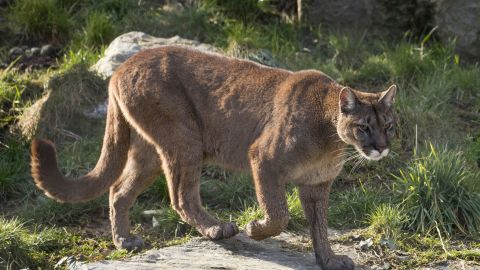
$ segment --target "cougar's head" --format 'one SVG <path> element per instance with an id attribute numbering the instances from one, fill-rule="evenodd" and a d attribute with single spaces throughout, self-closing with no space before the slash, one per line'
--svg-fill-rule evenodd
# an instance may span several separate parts
<path id="1" fill-rule="evenodd" d="M 389 152 L 389 146 L 394 133 L 393 105 L 397 87 L 393 84 L 386 91 L 378 93 L 368 93 L 356 91 L 346 87 L 341 90 L 339 96 L 339 115 L 337 125 L 337 132 L 339 136 L 345 143 L 353 145 L 361 155 L 370 160 L 378 160 L 386 156 Z"/>

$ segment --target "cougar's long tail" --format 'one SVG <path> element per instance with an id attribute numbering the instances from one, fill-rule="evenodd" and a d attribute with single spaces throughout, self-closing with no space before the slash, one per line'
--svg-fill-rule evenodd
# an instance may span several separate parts
<path id="1" fill-rule="evenodd" d="M 109 89 L 109 99 L 105 133 L 100 157 L 94 169 L 84 176 L 75 179 L 65 177 L 58 169 L 55 150 L 53 143 L 46 140 L 37 139 L 33 140 L 31 147 L 31 170 L 34 181 L 39 188 L 44 191 L 46 195 L 60 202 L 79 202 L 93 199 L 105 193 L 109 188 L 121 174 L 126 163 L 130 141 L 130 133 L 129 126 L 121 112 L 117 99 L 115 98 L 116 84 L 111 81 Z"/>

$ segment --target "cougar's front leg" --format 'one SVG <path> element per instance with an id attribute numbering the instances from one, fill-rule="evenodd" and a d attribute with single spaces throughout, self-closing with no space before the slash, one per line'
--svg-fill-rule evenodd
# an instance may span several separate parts
<path id="1" fill-rule="evenodd" d="M 299 187 L 300 195 L 300 199 L 306 216 L 311 226 L 311 232 L 314 250 L 317 263 L 325 270 L 347 270 L 354 269 L 354 264 L 352 260 L 346 256 L 340 255 L 335 255 L 330 246 L 327 233 L 327 222 L 328 200 L 331 184 L 330 180 L 329 182 L 323 183 L 316 185 L 304 185 Z"/>
<path id="2" fill-rule="evenodd" d="M 110 205 L 110 216 L 112 231 L 112 235 L 115 246 L 120 249 L 135 250 L 139 250 L 145 245 L 141 238 L 130 234 L 129 210 L 134 203 L 138 195 L 150 185 L 161 172 L 161 163 L 158 155 L 153 146 L 145 142 L 137 135 L 132 133 L 131 137 L 132 141 L 128 159 L 122 175 L 110 189 L 110 195 L 109 199 Z"/>
<path id="3" fill-rule="evenodd" d="M 252 172 L 255 185 L 257 199 L 261 208 L 264 212 L 264 219 L 258 221 L 255 220 L 247 224 L 245 229 L 248 236 L 253 239 L 260 240 L 280 234 L 287 227 L 289 219 L 285 190 L 285 185 L 286 183 L 284 177 L 279 175 L 278 171 L 275 166 L 268 161 L 263 160 L 260 156 L 253 156 L 251 159 Z"/>

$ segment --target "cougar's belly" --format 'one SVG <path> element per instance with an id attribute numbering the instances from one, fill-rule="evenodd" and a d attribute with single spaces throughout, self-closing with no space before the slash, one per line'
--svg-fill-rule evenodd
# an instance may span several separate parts
<path id="1" fill-rule="evenodd" d="M 337 157 L 330 157 L 326 156 L 321 159 L 306 163 L 297 165 L 291 172 L 290 178 L 293 183 L 303 185 L 313 185 L 334 180 L 339 174 L 343 167 L 343 160 Z"/>

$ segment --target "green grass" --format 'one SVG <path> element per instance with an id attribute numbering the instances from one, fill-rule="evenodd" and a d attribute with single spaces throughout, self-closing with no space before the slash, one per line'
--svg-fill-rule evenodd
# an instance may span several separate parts
<path id="1" fill-rule="evenodd" d="M 427 150 L 419 154 L 418 158 L 414 160 L 410 166 L 399 171 L 399 174 L 395 176 L 395 191 L 401 199 L 401 203 L 404 208 L 409 219 L 408 228 L 417 232 L 435 234 L 440 233 L 447 236 L 457 233 L 473 237 L 477 236 L 480 229 L 480 185 L 478 184 L 479 174 L 469 170 L 461 152 L 435 147 L 431 144 Z"/>
<path id="2" fill-rule="evenodd" d="M 363 184 L 359 186 L 351 189 L 339 191 L 333 191 L 330 196 L 329 209 L 328 213 L 329 215 L 329 225 L 338 228 L 356 228 L 370 224 L 368 223 L 368 218 L 376 208 L 379 205 L 388 201 L 389 192 L 378 186 L 367 186 Z"/>
<path id="3" fill-rule="evenodd" d="M 20 196 L 28 196 L 28 190 L 31 190 L 33 185 L 24 180 L 29 178 L 28 159 L 29 155 L 27 147 L 23 143 L 9 138 L 7 142 L 2 140 L 0 146 L 0 202 L 4 202 L 13 197 Z"/>
<path id="4" fill-rule="evenodd" d="M 40 1 L 36 0 L 22 0 L 18 1 L 15 1 L 11 7 L 9 17 L 13 22 L 17 32 L 25 34 L 28 38 L 49 40 L 56 43 L 64 42 L 69 39 L 72 29 L 74 25 L 69 11 L 60 5 L 57 0 L 44 0 Z"/>
<path id="5" fill-rule="evenodd" d="M 89 14 L 82 35 L 79 37 L 83 43 L 87 47 L 100 47 L 105 44 L 109 44 L 113 39 L 116 35 L 115 27 L 112 19 L 110 15 L 105 12 L 100 12 L 96 11 Z"/>
<path id="6" fill-rule="evenodd" d="M 41 225 L 27 226 L 18 219 L 10 219 L 0 218 L 0 268 L 5 269 L 18 269 L 35 267 L 37 269 L 53 269 L 53 266 L 63 257 L 67 255 L 71 256 L 72 254 L 81 255 L 86 258 L 95 259 L 101 259 L 106 256 L 97 252 L 102 249 L 111 250 L 111 246 L 106 242 L 104 238 L 88 239 L 82 239 L 77 234 L 56 228 L 47 228 Z M 116 257 L 121 257 L 121 254 L 117 254 Z"/>
<path id="7" fill-rule="evenodd" d="M 141 31 L 161 37 L 179 36 L 213 44 L 229 54 L 292 70 L 319 69 L 342 83 L 368 91 L 379 91 L 393 83 L 400 85 L 396 102 L 397 120 L 397 138 L 392 147 L 394 151 L 389 159 L 376 163 L 361 164 L 353 170 L 355 163 L 348 163 L 341 178 L 350 179 L 347 185 L 335 184 L 330 197 L 329 225 L 335 228 L 365 228 L 367 237 L 373 237 L 382 252 L 388 253 L 380 243 L 381 239 L 393 239 L 397 247 L 408 252 L 413 259 L 408 262 L 393 262 L 395 267 L 407 269 L 432 262 L 450 259 L 479 260 L 478 246 L 466 239 L 478 240 L 478 187 L 469 179 L 478 178 L 480 162 L 480 67 L 469 64 L 455 53 L 451 45 L 443 46 L 430 35 L 394 40 L 374 39 L 363 33 L 352 34 L 328 31 L 317 26 L 293 23 L 276 15 L 268 1 L 254 1 L 208 0 L 189 5 L 159 5 L 150 1 L 116 0 L 87 1 L 65 0 L 18 0 L 5 10 L 9 14 L 9 36 L 27 38 L 34 43 L 53 43 L 62 47 L 57 69 L 23 73 L 10 69 L 0 70 L 0 201 L 3 211 L 4 241 L 0 237 L 0 266 L 29 267 L 55 264 L 62 257 L 81 254 L 88 260 L 131 256 L 123 251 L 110 253 L 113 247 L 107 232 L 95 237 L 77 229 L 85 224 L 106 221 L 108 214 L 106 197 L 84 204 L 59 204 L 43 196 L 34 188 L 29 175 L 28 141 L 11 130 L 31 104 L 41 96 L 47 81 L 55 76 L 53 87 L 60 91 L 68 89 L 66 98 L 57 99 L 58 116 L 74 115 L 70 109 L 81 99 L 92 103 L 95 99 L 73 95 L 84 91 L 79 86 L 91 89 L 105 88 L 104 83 L 85 70 L 97 61 L 108 44 L 116 35 L 130 31 Z M 256 201 L 251 176 L 227 172 L 218 168 L 208 167 L 203 170 L 201 190 L 203 203 L 211 214 L 225 220 L 235 221 L 242 227 L 252 220 L 260 219 L 264 216 Z M 170 208 L 165 178 L 161 176 L 138 199 L 131 212 L 132 230 L 156 247 L 184 242 L 197 233 Z M 82 140 L 53 136 L 57 143 L 62 172 L 69 176 L 81 175 L 93 168 L 99 155 L 102 130 L 77 124 L 70 129 L 81 135 Z M 290 217 L 288 230 L 303 231 L 307 226 L 296 189 L 289 187 L 287 195 Z M 144 215 L 143 210 L 161 209 L 161 214 L 155 217 L 159 226 L 151 230 L 152 218 Z M 428 148 L 430 143 L 448 146 L 450 150 Z M 0 59 L 6 59 L 9 48 L 1 47 Z M 47 253 L 45 244 L 33 238 L 42 236 L 50 245 Z M 46 124 L 68 122 L 55 117 Z M 13 39 L 1 44 L 18 45 L 18 38 Z M 5 251 L 15 254 L 15 262 Z M 456 250 L 454 245 L 463 245 L 464 249 Z M 427 149 L 416 154 L 416 149 Z"/>
<path id="8" fill-rule="evenodd" d="M 392 240 L 399 238 L 402 230 L 405 224 L 408 220 L 407 216 L 404 212 L 402 208 L 397 205 L 396 206 L 389 204 L 382 204 L 375 208 L 375 209 L 369 217 L 369 221 L 370 227 L 374 232 L 382 238 Z"/>

